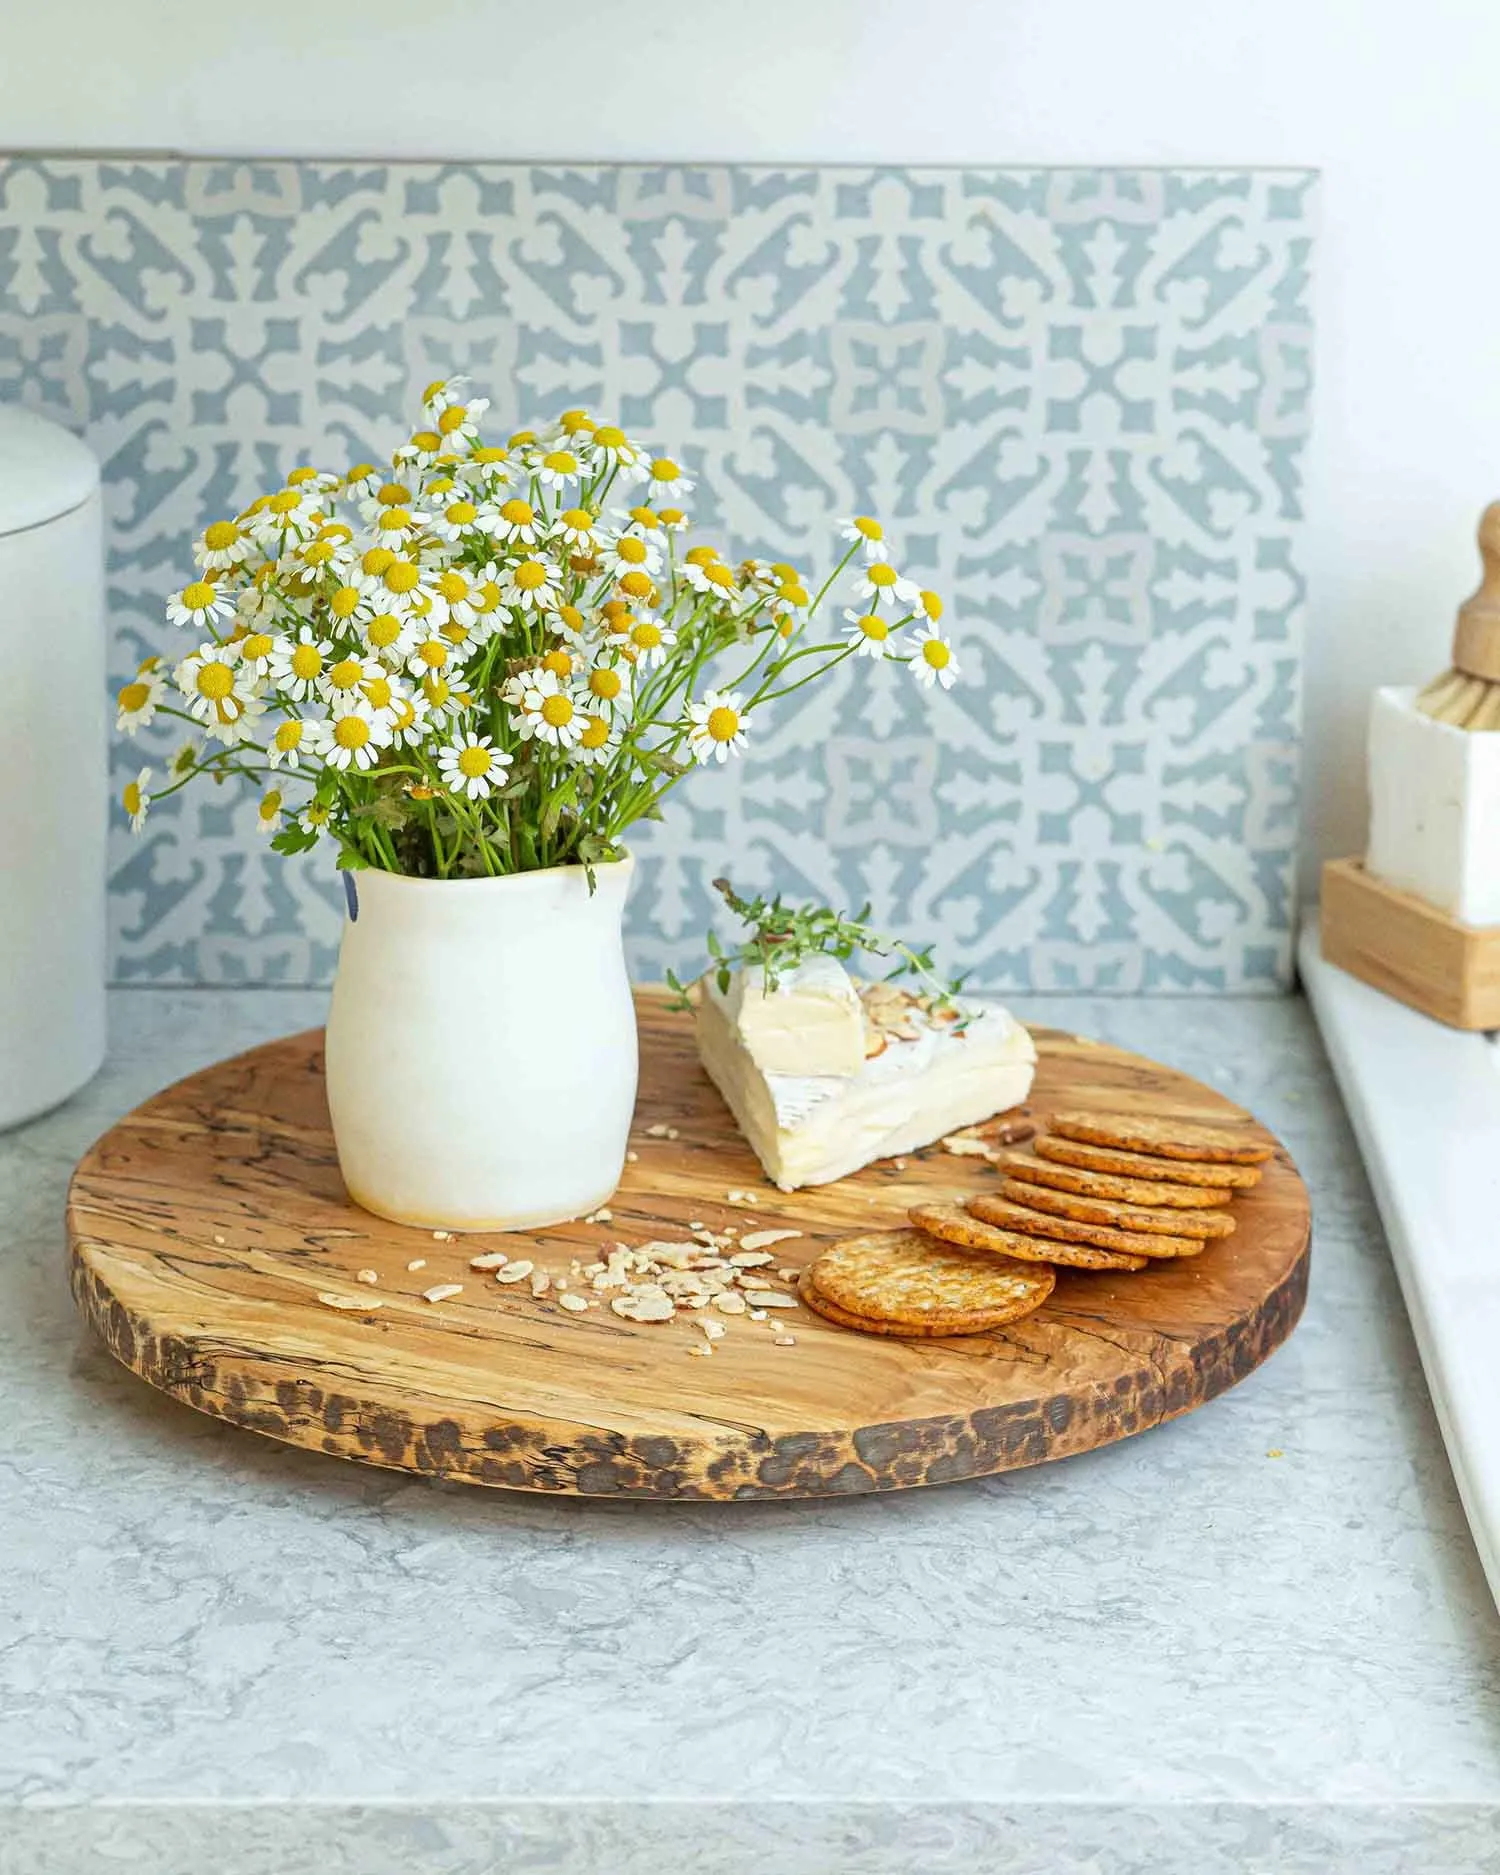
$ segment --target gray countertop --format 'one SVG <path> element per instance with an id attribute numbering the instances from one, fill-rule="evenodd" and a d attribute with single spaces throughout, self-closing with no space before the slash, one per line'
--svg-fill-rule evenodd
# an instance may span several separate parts
<path id="1" fill-rule="evenodd" d="M 420 1482 L 278 1446 L 174 1406 L 116 1367 L 76 1326 L 66 1287 L 62 1209 L 70 1166 L 95 1135 L 145 1095 L 200 1064 L 320 1020 L 325 999 L 311 991 L 116 992 L 111 1066 L 83 1095 L 0 1144 L 0 1873 L 215 1870 L 215 1875 L 479 1875 L 491 1869 L 640 1872 L 1092 1871 L 1479 1870 L 1500 1862 L 1500 1623 L 1470 1546 L 1356 1150 L 1302 1001 L 1017 999 L 1017 1014 L 1104 1037 L 1195 1073 L 1256 1110 L 1290 1145 L 1314 1194 L 1312 1298 L 1292 1342 L 1238 1389 L 1191 1416 L 1095 1454 L 985 1482 L 850 1501 L 669 1506 L 548 1500 Z"/>

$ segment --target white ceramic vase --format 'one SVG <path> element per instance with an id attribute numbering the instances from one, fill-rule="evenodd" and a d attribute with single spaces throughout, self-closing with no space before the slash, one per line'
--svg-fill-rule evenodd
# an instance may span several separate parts
<path id="1" fill-rule="evenodd" d="M 638 1044 L 620 927 L 634 859 L 595 867 L 596 890 L 591 894 L 583 867 L 571 866 L 492 879 L 424 880 L 375 871 L 346 874 L 352 886 L 326 1033 L 327 1092 L 340 1165 L 351 1198 L 381 1217 L 421 1227 L 490 1231 L 538 1227 L 583 1215 L 608 1201 L 620 1178 L 637 1087 Z"/>

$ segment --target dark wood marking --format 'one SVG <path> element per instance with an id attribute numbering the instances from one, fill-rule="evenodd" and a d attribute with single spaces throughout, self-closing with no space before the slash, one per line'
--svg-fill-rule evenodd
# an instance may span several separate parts
<path id="1" fill-rule="evenodd" d="M 187 1079 L 125 1117 L 76 1169 L 68 1205 L 73 1289 L 80 1311 L 118 1360 L 149 1383 L 198 1410 L 272 1437 L 358 1461 L 482 1485 L 580 1495 L 713 1500 L 871 1492 L 992 1474 L 1086 1451 L 1191 1410 L 1243 1378 L 1292 1332 L 1306 1297 L 1310 1227 L 1306 1189 L 1281 1147 L 1258 1187 L 1235 1202 L 1236 1234 L 1196 1258 L 1127 1274 L 1063 1271 L 1043 1311 L 992 1335 L 912 1343 L 851 1334 L 800 1308 L 763 1325 L 732 1317 L 711 1358 L 687 1358 L 694 1324 L 633 1325 L 604 1310 L 577 1317 L 467 1269 L 469 1256 L 497 1246 L 559 1274 L 610 1242 L 683 1237 L 690 1221 L 803 1231 L 775 1252 L 796 1267 L 841 1234 L 903 1224 L 908 1207 L 995 1187 L 998 1175 L 982 1162 L 932 1150 L 793 1196 L 771 1191 L 697 1062 L 689 1022 L 641 992 L 642 1084 L 631 1163 L 607 1223 L 441 1242 L 360 1212 L 344 1194 L 327 1119 L 317 1032 L 267 1045 Z M 1034 1105 L 1236 1121 L 1265 1138 L 1253 1120 L 1201 1083 L 1122 1051 L 1043 1030 Z M 344 1314 L 316 1301 L 320 1290 L 383 1300 L 378 1312 Z M 450 1279 L 466 1286 L 455 1302 L 428 1305 L 421 1290 Z M 754 1210 L 727 1204 L 728 1191 L 755 1191 Z M 353 1280 L 367 1266 L 381 1275 L 373 1291 Z M 773 1329 L 795 1333 L 796 1347 L 774 1346 Z M 675 1141 L 649 1135 L 658 1122 L 677 1128 Z"/>

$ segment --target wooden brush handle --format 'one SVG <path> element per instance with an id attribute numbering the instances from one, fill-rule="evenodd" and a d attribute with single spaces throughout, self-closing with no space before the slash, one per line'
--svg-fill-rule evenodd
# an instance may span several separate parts
<path id="1" fill-rule="evenodd" d="M 1478 541 L 1484 574 L 1477 592 L 1459 609 L 1455 631 L 1453 657 L 1455 668 L 1490 683 L 1500 682 L 1500 502 L 1494 502 L 1484 511 L 1479 524 Z"/>

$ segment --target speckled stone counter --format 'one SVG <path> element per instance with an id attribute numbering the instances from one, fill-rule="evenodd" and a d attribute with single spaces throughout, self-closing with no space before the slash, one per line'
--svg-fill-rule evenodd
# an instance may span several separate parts
<path id="1" fill-rule="evenodd" d="M 111 1067 L 83 1096 L 0 1143 L 0 1864 L 2 1875 L 482 1875 L 511 1868 L 585 1875 L 893 1874 L 1228 1875 L 1287 1869 L 1397 1875 L 1500 1867 L 1500 1630 L 1454 1492 L 1363 1174 L 1306 1009 L 1300 1002 L 1018 1000 L 1019 1014 L 1101 1036 L 1198 1074 L 1258 1111 L 1296 1153 L 1314 1195 L 1312 1300 L 1293 1341 L 1241 1387 L 1198 1413 L 1111 1449 L 988 1482 L 843 1502 L 682 1507 L 551 1501 L 421 1483 L 279 1447 L 175 1407 L 117 1368 L 76 1326 L 65 1284 L 62 1206 L 70 1165 L 98 1131 L 154 1089 L 211 1059 L 320 1020 L 324 999 L 302 991 L 118 992 Z"/>

